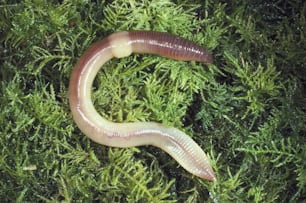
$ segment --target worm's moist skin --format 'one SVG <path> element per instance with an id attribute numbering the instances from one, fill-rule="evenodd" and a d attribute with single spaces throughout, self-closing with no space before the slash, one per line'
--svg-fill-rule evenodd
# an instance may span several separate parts
<path id="1" fill-rule="evenodd" d="M 95 109 L 91 100 L 91 89 L 93 81 L 98 71 L 103 64 L 114 57 L 119 58 L 126 57 L 133 53 L 145 53 L 154 54 L 173 59 L 188 61 L 197 61 L 207 63 L 212 63 L 212 57 L 208 52 L 198 45 L 188 40 L 170 34 L 150 31 L 131 31 L 127 32 L 120 32 L 112 34 L 103 40 L 92 45 L 81 57 L 72 71 L 69 87 L 69 98 L 70 106 L 74 120 L 82 132 L 95 142 L 105 145 L 115 147 L 128 147 L 144 145 L 152 145 L 160 148 L 165 151 L 170 155 L 184 168 L 191 173 L 203 179 L 211 181 L 217 181 L 206 155 L 200 147 L 187 135 L 183 132 L 175 128 L 162 125 L 158 123 L 150 122 L 120 123 L 115 123 L 107 120 L 100 116 Z"/>

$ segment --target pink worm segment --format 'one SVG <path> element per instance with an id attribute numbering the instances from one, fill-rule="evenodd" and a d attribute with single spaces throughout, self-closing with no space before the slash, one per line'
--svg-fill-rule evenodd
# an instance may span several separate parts
<path id="1" fill-rule="evenodd" d="M 201 178 L 211 181 L 217 181 L 206 155 L 200 147 L 187 135 L 183 132 L 175 128 L 162 125 L 158 123 L 150 122 L 120 123 L 115 123 L 107 120 L 99 115 L 95 109 L 91 100 L 91 89 L 95 76 L 102 65 L 113 57 L 120 58 L 128 56 L 132 53 L 144 53 L 155 54 L 172 59 L 188 61 L 197 61 L 207 63 L 212 63 L 212 57 L 208 52 L 198 45 L 188 40 L 170 34 L 150 31 L 132 31 L 128 32 L 120 32 L 112 34 L 103 40 L 92 45 L 81 57 L 73 70 L 70 81 L 69 88 L 69 101 L 74 120 L 82 132 L 95 142 L 105 145 L 115 147 L 130 147 L 144 145 L 152 145 L 160 148 L 165 151 L 170 155 L 184 168 L 191 173 Z"/>

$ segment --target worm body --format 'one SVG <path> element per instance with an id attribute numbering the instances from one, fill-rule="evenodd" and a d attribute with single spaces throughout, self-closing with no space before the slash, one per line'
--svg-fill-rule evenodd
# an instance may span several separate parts
<path id="1" fill-rule="evenodd" d="M 152 145 L 160 148 L 165 151 L 170 155 L 184 168 L 191 173 L 201 178 L 212 181 L 216 180 L 213 170 L 206 155 L 200 147 L 187 135 L 181 131 L 175 128 L 162 125 L 158 123 L 150 122 L 120 123 L 115 123 L 107 120 L 99 115 L 95 109 L 91 100 L 91 89 L 93 81 L 98 71 L 104 63 L 114 57 L 119 58 L 128 56 L 132 53 L 144 53 L 155 54 L 172 59 L 190 61 L 196 61 L 208 63 L 212 63 L 212 57 L 206 50 L 190 41 L 170 34 L 150 31 L 132 31 L 128 32 L 120 32 L 112 34 L 103 40 L 92 45 L 81 57 L 74 68 L 71 77 L 69 87 L 69 98 L 70 106 L 74 120 L 82 132 L 95 142 L 105 145 L 115 147 L 128 147 L 144 145 Z"/>

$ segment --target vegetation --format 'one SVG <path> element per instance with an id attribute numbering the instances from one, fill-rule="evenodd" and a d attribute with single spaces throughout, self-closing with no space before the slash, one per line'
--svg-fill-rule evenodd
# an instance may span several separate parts
<path id="1" fill-rule="evenodd" d="M 28 0 L 20 2 L 1 0 L 0 7 L 0 187 L 0 199 L 5 202 L 221 202 L 300 202 L 306 199 L 306 63 L 305 50 L 306 4 L 299 0 L 267 1 L 195 1 L 191 4 L 186 0 L 140 0 L 90 1 L 84 0 L 64 1 Z M 154 121 L 177 127 L 189 134 L 203 149 L 210 156 L 218 181 L 213 183 L 196 178 L 183 169 L 169 156 L 157 148 L 148 146 L 124 149 L 105 147 L 92 142 L 81 133 L 72 119 L 69 108 L 67 93 L 70 73 L 79 56 L 94 42 L 116 31 L 142 29 L 169 32 L 192 40 L 206 48 L 213 54 L 215 63 L 207 66 L 201 63 L 176 61 L 150 55 L 133 55 L 127 58 L 110 60 L 99 73 L 95 81 L 93 98 L 96 107 L 102 115 L 115 122 L 140 121 Z"/>

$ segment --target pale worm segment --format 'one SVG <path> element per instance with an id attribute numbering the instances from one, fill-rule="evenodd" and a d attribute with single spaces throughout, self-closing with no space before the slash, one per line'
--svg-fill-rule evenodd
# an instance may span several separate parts
<path id="1" fill-rule="evenodd" d="M 91 100 L 91 90 L 94 79 L 98 71 L 104 63 L 114 57 L 119 58 L 126 57 L 133 53 L 145 53 L 154 54 L 173 59 L 188 61 L 197 61 L 207 63 L 212 63 L 212 58 L 210 54 L 200 46 L 188 40 L 170 34 L 150 31 L 131 31 L 127 32 L 120 32 L 112 34 L 103 40 L 92 45 L 81 57 L 74 68 L 71 77 L 69 87 L 69 95 L 70 107 L 75 121 L 81 131 L 91 139 L 96 142 L 107 146 L 118 147 L 130 147 L 144 145 L 152 145 L 160 148 L 170 155 L 184 168 L 192 174 L 204 179 L 215 181 L 216 179 L 208 158 L 201 148 L 187 135 L 183 132 L 175 128 L 164 126 L 158 123 L 150 122 L 120 123 L 115 123 L 107 120 L 99 115 L 95 109 Z"/>

